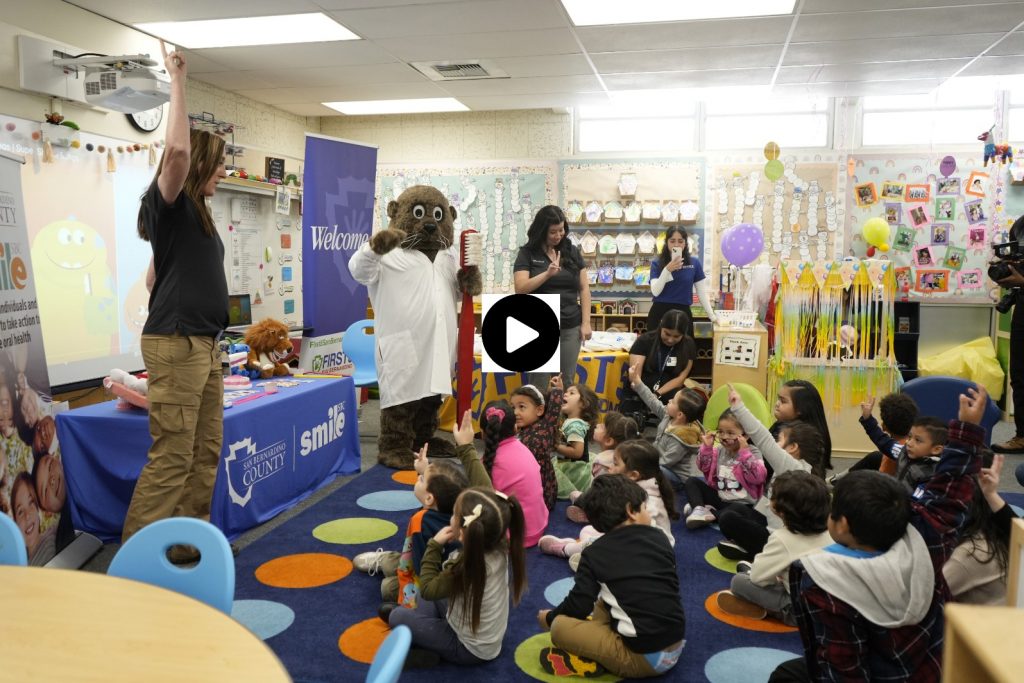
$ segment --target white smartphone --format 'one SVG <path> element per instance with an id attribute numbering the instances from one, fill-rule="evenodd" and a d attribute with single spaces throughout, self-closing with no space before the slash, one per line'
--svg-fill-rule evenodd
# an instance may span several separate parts
<path id="1" fill-rule="evenodd" d="M 682 249 L 679 247 L 673 247 L 671 250 L 672 257 L 675 258 L 681 258 L 682 253 Z"/>

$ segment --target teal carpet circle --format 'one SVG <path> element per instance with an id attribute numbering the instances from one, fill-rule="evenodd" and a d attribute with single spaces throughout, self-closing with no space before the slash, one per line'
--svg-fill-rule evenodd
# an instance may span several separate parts
<path id="1" fill-rule="evenodd" d="M 773 648 L 753 647 L 738 647 L 718 652 L 707 660 L 703 670 L 710 683 L 766 683 L 774 669 L 782 663 L 801 656 L 796 653 Z"/>
<path id="2" fill-rule="evenodd" d="M 549 584 L 544 591 L 544 596 L 549 604 L 558 607 L 573 588 L 575 580 L 573 576 L 569 577 L 557 580 Z"/>
<path id="3" fill-rule="evenodd" d="M 265 640 L 281 633 L 289 628 L 295 620 L 295 614 L 293 610 L 282 603 L 266 600 L 235 600 L 232 607 L 231 617 L 253 632 L 260 639 Z"/>
<path id="4" fill-rule="evenodd" d="M 412 491 L 405 490 L 401 491 L 396 490 L 380 491 L 365 494 L 357 499 L 357 505 L 370 510 L 391 512 L 417 509 L 423 507 Z"/>

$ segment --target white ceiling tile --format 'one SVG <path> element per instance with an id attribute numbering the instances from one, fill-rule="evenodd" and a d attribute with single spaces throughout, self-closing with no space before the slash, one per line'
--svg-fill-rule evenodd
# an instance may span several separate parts
<path id="1" fill-rule="evenodd" d="M 319 12 L 320 8 L 315 0 L 290 0 L 286 3 L 276 0 L 175 0 L 171 2 L 164 0 L 72 0 L 72 4 L 127 25 L 146 22 L 214 19 Z"/>
<path id="2" fill-rule="evenodd" d="M 537 54 L 571 54 L 579 52 L 569 29 L 546 29 L 534 31 L 516 31 L 437 36 L 417 36 L 376 40 L 375 43 L 399 59 L 407 61 L 458 60 L 483 58 L 533 56 Z"/>
<path id="3" fill-rule="evenodd" d="M 1009 56 L 981 57 L 959 75 L 963 76 L 1002 75 L 1009 75 L 1024 74 L 1024 56 Z"/>
<path id="4" fill-rule="evenodd" d="M 330 13 L 332 17 L 363 38 L 371 39 L 489 32 L 497 29 L 516 31 L 568 27 L 567 21 L 556 3 L 551 0 L 492 0 L 484 1 L 474 1 L 366 9 Z"/>
<path id="5" fill-rule="evenodd" d="M 365 83 L 386 84 L 397 84 L 427 82 L 426 78 L 410 66 L 400 63 L 356 66 L 300 68 L 284 69 L 279 68 L 254 71 L 253 75 L 263 78 L 272 87 L 310 87 L 344 85 L 356 85 Z"/>
<path id="6" fill-rule="evenodd" d="M 1007 32 L 1024 18 L 1024 14 L 1018 4 L 1000 4 L 984 7 L 960 6 L 941 8 L 894 10 L 807 15 L 800 18 L 793 36 L 793 42 L 807 42 L 827 40 L 845 40 L 906 37 L 915 36 L 946 36 L 948 40 L 956 40 L 952 37 L 959 34 Z"/>
<path id="7" fill-rule="evenodd" d="M 233 91 L 248 89 L 254 90 L 280 87 L 280 83 L 270 79 L 260 77 L 253 72 L 233 70 L 226 71 L 196 74 L 193 76 L 198 80 L 226 90 Z"/>
<path id="8" fill-rule="evenodd" d="M 282 88 L 247 90 L 238 90 L 238 94 L 269 104 L 290 103 L 316 103 L 328 101 L 356 101 L 386 99 L 405 99 L 447 97 L 447 93 L 431 83 L 421 83 L 405 84 L 397 87 L 393 84 L 368 84 L 348 86 L 327 86 L 304 88 Z"/>
<path id="9" fill-rule="evenodd" d="M 525 57 L 510 57 L 494 58 L 494 62 L 511 77 L 521 78 L 548 76 L 560 76 L 585 75 L 594 73 L 586 58 L 580 53 L 575 54 L 549 54 Z"/>
<path id="10" fill-rule="evenodd" d="M 291 66 L 302 67 L 335 66 L 388 63 L 397 61 L 387 52 L 370 41 L 336 41 L 327 42 L 281 45 L 199 49 L 188 52 L 211 60 L 228 68 L 250 70 L 273 66 Z"/>
<path id="11" fill-rule="evenodd" d="M 833 97 L 848 96 L 917 94 L 929 92 L 942 83 L 939 79 L 912 79 L 900 81 L 844 82 L 776 85 L 772 91 L 773 96 L 793 97 L 804 96 L 829 96 Z"/>
<path id="12" fill-rule="evenodd" d="M 461 102 L 474 111 L 483 111 L 517 109 L 538 109 L 556 107 L 570 107 L 586 105 L 597 105 L 608 104 L 609 98 L 603 93 L 586 93 L 564 94 L 553 93 L 548 94 L 472 97 L 459 98 Z"/>
<path id="13" fill-rule="evenodd" d="M 1008 36 L 992 49 L 987 55 L 1024 55 L 1024 31 L 1018 31 Z"/>
<path id="14" fill-rule="evenodd" d="M 959 35 L 954 38 L 937 40 L 934 36 L 907 37 L 896 40 L 884 39 L 843 40 L 824 42 L 791 43 L 786 52 L 784 65 L 838 64 L 933 59 L 969 58 L 975 56 L 1000 38 L 1002 34 L 986 33 L 978 34 Z"/>
<path id="15" fill-rule="evenodd" d="M 776 85 L 783 84 L 790 84 L 813 83 L 818 80 L 817 76 L 822 67 L 818 66 L 798 66 L 794 67 L 784 67 L 780 70 L 776 81 Z"/>
<path id="16" fill-rule="evenodd" d="M 755 18 L 618 26 L 577 27 L 576 32 L 586 49 L 591 53 L 692 48 L 697 47 L 717 47 L 782 43 L 785 39 L 792 21 L 791 17 L 761 17 Z"/>
<path id="17" fill-rule="evenodd" d="M 930 7 L 943 7 L 973 5 L 978 6 L 997 4 L 1015 4 L 1024 6 L 1024 2 L 1020 0 L 843 0 L 841 5 L 834 0 L 805 0 L 801 14 L 832 13 L 837 11 L 837 5 L 844 11 L 903 9 Z M 984 11 L 983 7 L 978 7 L 978 11 Z"/>
<path id="18" fill-rule="evenodd" d="M 519 95 L 555 93 L 592 92 L 602 90 L 596 75 L 586 76 L 548 77 L 508 79 L 454 81 L 439 83 L 441 87 L 455 97 L 472 96 L 511 95 Z"/>
<path id="19" fill-rule="evenodd" d="M 815 80 L 821 82 L 852 81 L 865 81 L 922 78 L 947 78 L 968 63 L 967 59 L 957 60 L 925 60 L 901 62 L 856 64 L 822 66 Z"/>
<path id="20" fill-rule="evenodd" d="M 728 86 L 739 85 L 765 85 L 770 82 L 774 69 L 762 68 L 712 71 L 668 72 L 657 73 L 615 74 L 602 77 L 606 85 L 611 90 L 653 89 Z"/>
<path id="21" fill-rule="evenodd" d="M 782 45 L 768 45 L 748 46 L 741 49 L 731 48 L 709 48 L 678 50 L 652 50 L 633 52 L 592 53 L 591 57 L 598 70 L 602 74 L 692 70 L 705 69 L 727 69 L 775 66 L 781 53 Z"/>
<path id="22" fill-rule="evenodd" d="M 184 50 L 189 75 L 196 75 L 207 72 L 220 72 L 229 70 L 231 67 L 204 56 L 193 50 Z"/>
<path id="23" fill-rule="evenodd" d="M 361 9 L 368 8 L 391 6 L 401 7 L 401 6 L 424 5 L 438 5 L 461 1 L 463 0 L 316 0 L 316 4 L 326 11 Z"/>
<path id="24" fill-rule="evenodd" d="M 277 108 L 287 112 L 302 116 L 336 116 L 340 114 L 337 111 L 317 103 L 310 104 L 306 103 L 298 103 L 294 104 L 279 104 L 273 105 Z"/>

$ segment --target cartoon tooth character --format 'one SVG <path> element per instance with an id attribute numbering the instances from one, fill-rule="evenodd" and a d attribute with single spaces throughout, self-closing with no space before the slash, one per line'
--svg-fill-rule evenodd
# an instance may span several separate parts
<path id="1" fill-rule="evenodd" d="M 121 341 L 122 349 L 134 341 L 137 342 L 141 336 L 144 325 L 148 318 L 148 309 L 149 293 L 146 287 L 144 272 L 130 288 L 125 298 L 123 309 L 123 324 L 125 336 Z"/>
<path id="2" fill-rule="evenodd" d="M 98 232 L 70 215 L 66 220 L 56 221 L 44 227 L 34 239 L 31 250 L 43 337 L 46 341 L 47 355 L 56 363 L 107 355 L 111 352 L 113 338 L 117 329 L 117 305 L 105 242 Z"/>

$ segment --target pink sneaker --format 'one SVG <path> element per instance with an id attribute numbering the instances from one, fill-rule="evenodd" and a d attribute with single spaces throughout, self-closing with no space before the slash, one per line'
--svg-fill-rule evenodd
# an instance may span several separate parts
<path id="1" fill-rule="evenodd" d="M 567 518 L 575 523 L 586 524 L 590 522 L 584 510 L 580 507 L 576 505 L 570 505 L 567 509 Z"/>
<path id="2" fill-rule="evenodd" d="M 539 539 L 538 546 L 543 553 L 553 555 L 559 557 L 566 557 L 565 548 L 568 544 L 576 542 L 575 539 L 561 538 L 551 535 L 544 535 Z"/>
<path id="3" fill-rule="evenodd" d="M 571 492 L 568 497 L 571 504 L 575 504 L 577 500 L 581 497 L 583 492 L 577 490 Z"/>

